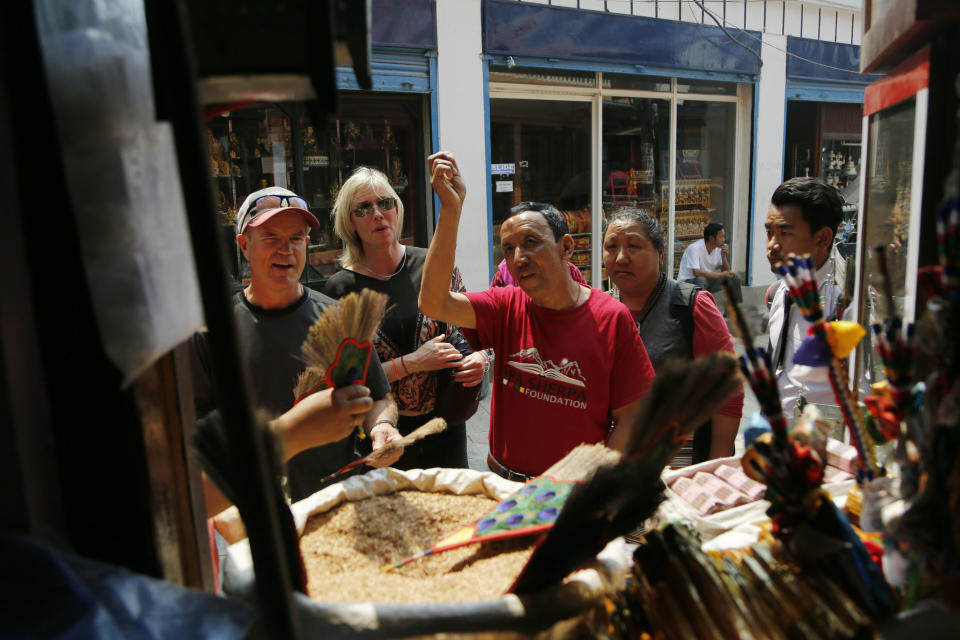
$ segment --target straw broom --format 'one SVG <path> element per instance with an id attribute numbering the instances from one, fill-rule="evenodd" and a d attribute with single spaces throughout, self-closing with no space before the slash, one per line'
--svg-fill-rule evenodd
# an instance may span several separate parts
<path id="1" fill-rule="evenodd" d="M 370 359 L 375 353 L 372 342 L 385 314 L 388 296 L 369 289 L 344 295 L 336 304 L 326 308 L 310 329 L 301 349 L 306 368 L 298 377 L 294 390 L 295 404 L 312 393 L 327 388 L 336 388 L 351 384 L 364 384 Z M 365 438 L 362 428 L 357 424 L 358 437 Z"/>
<path id="2" fill-rule="evenodd" d="M 447 423 L 443 418 L 435 417 L 420 427 L 398 440 L 389 442 L 364 457 L 352 461 L 338 470 L 321 479 L 320 483 L 323 484 L 342 475 L 361 464 L 372 464 L 384 457 L 408 446 L 428 436 L 442 432 L 446 429 Z"/>
<path id="3" fill-rule="evenodd" d="M 345 295 L 334 305 L 327 307 L 311 327 L 301 349 L 306 368 L 298 378 L 294 392 L 297 401 L 321 388 L 326 379 L 330 366 L 334 364 L 344 342 L 351 339 L 361 344 L 366 343 L 371 346 L 384 316 L 388 299 L 387 295 L 367 289 Z M 335 388 L 344 385 L 335 383 Z"/>
<path id="4" fill-rule="evenodd" d="M 372 342 L 385 314 L 388 296 L 369 289 L 364 289 L 357 293 L 350 293 L 339 300 L 336 304 L 325 309 L 309 331 L 302 348 L 302 355 L 307 366 L 298 378 L 294 391 L 295 403 L 318 390 L 364 382 L 370 357 L 376 357 Z M 446 429 L 446 422 L 436 417 L 398 441 L 388 443 L 365 457 L 354 461 L 323 479 L 322 483 L 336 477 L 363 463 L 371 463 L 395 451 Z M 361 356 L 361 349 L 366 358 L 361 371 L 351 369 L 349 359 Z M 358 438 L 366 438 L 359 422 L 356 426 Z"/>

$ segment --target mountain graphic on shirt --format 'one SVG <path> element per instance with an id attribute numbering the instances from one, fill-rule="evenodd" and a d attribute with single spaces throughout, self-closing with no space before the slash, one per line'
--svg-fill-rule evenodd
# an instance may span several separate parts
<path id="1" fill-rule="evenodd" d="M 577 361 L 563 362 L 559 365 L 550 360 L 542 360 L 536 347 L 532 347 L 509 355 L 506 364 L 523 371 L 547 378 L 568 383 L 576 386 L 585 387 L 585 381 Z"/>

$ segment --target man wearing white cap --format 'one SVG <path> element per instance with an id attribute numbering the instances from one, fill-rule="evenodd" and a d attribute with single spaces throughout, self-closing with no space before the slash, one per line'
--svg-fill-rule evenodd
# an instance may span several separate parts
<path id="1" fill-rule="evenodd" d="M 277 416 L 292 408 L 294 383 L 304 367 L 300 349 L 309 330 L 324 308 L 336 302 L 330 298 L 301 284 L 300 277 L 305 267 L 309 230 L 320 225 L 304 199 L 284 188 L 270 187 L 250 194 L 238 210 L 235 227 L 237 244 L 250 265 L 250 284 L 235 296 L 233 306 L 242 358 L 247 365 L 251 389 L 252 404 Z M 354 458 L 354 444 L 352 435 L 345 439 L 303 451 L 289 461 L 287 467 L 290 497 L 295 501 L 305 498 L 321 488 L 320 480 Z M 373 449 L 401 437 L 396 428 L 397 410 L 379 362 L 373 358 L 366 383 L 374 400 L 374 406 L 365 417 L 363 427 L 370 436 Z M 195 336 L 194 383 L 198 414 L 214 408 L 208 353 L 205 342 L 205 334 Z M 385 467 L 400 456 L 395 456 L 376 465 Z"/>

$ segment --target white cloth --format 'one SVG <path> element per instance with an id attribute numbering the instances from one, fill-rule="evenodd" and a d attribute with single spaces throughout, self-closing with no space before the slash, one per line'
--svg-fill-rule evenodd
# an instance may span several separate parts
<path id="1" fill-rule="evenodd" d="M 722 263 L 721 247 L 717 246 L 712 252 L 707 252 L 705 240 L 701 239 L 690 244 L 685 250 L 681 260 L 677 279 L 681 281 L 691 280 L 697 276 L 693 270 L 712 272 L 720 270 Z"/>
<path id="2" fill-rule="evenodd" d="M 802 394 L 809 403 L 835 405 L 836 401 L 830 385 L 826 367 L 814 367 L 793 364 L 794 354 L 807 335 L 807 330 L 810 326 L 796 306 L 791 305 L 786 346 L 782 362 L 777 365 L 776 360 L 780 347 L 780 341 L 784 319 L 784 309 L 788 290 L 785 282 L 781 280 L 774 294 L 770 308 L 769 331 L 772 358 L 776 371 L 781 398 L 787 419 L 791 421 L 797 402 Z M 830 257 L 815 274 L 824 315 L 827 320 L 834 320 L 841 289 L 835 282 L 835 261 Z M 844 311 L 844 319 L 850 319 L 852 307 Z"/>

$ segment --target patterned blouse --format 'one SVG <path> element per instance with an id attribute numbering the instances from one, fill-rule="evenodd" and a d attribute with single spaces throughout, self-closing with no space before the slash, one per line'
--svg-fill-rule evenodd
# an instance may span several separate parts
<path id="1" fill-rule="evenodd" d="M 387 294 L 389 298 L 387 311 L 375 341 L 375 348 L 386 372 L 392 367 L 391 359 L 397 358 L 396 365 L 400 366 L 399 357 L 414 351 L 426 342 L 441 334 L 446 334 L 445 341 L 449 342 L 465 356 L 473 351 L 459 329 L 424 315 L 418 309 L 418 299 L 427 249 L 406 246 L 403 262 L 399 268 L 389 279 L 383 280 L 345 269 L 336 273 L 327 281 L 324 291 L 329 296 L 339 298 L 351 292 L 367 288 Z M 391 390 L 401 415 L 417 415 L 431 412 L 435 406 L 438 377 L 444 370 L 429 372 L 416 372 L 391 383 Z M 455 266 L 451 280 L 451 291 L 462 292 L 466 290 L 459 271 Z"/>

